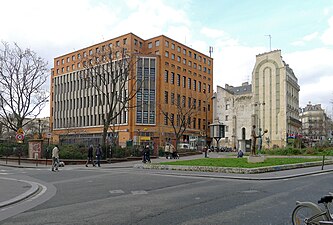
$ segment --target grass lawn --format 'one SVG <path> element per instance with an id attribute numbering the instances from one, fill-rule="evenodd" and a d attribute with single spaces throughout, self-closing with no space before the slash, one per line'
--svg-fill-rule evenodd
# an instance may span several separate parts
<path id="1" fill-rule="evenodd" d="M 264 162 L 260 163 L 249 163 L 247 162 L 247 158 L 204 158 L 200 159 L 188 160 L 181 161 L 177 161 L 163 162 L 159 164 L 168 165 L 172 165 L 195 166 L 202 166 L 225 167 L 231 167 L 248 168 L 252 168 L 272 166 L 282 165 L 289 164 L 295 164 L 300 163 L 317 161 L 321 161 L 321 159 L 319 158 L 266 158 Z"/>

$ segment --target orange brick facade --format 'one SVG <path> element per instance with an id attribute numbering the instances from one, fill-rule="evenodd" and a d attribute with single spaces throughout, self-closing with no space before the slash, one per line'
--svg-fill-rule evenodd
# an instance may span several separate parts
<path id="1" fill-rule="evenodd" d="M 71 110 L 65 107 L 71 107 L 76 104 L 80 97 L 79 93 L 63 93 L 59 96 L 54 96 L 55 81 L 57 77 L 64 83 L 65 90 L 71 90 L 73 77 L 77 71 L 83 70 L 82 60 L 81 59 L 97 52 L 103 51 L 105 47 L 111 45 L 120 49 L 124 49 L 131 54 L 137 54 L 143 57 L 151 58 L 156 64 L 156 99 L 155 122 L 152 124 L 137 124 L 137 113 L 136 109 L 129 109 L 126 124 L 117 125 L 118 143 L 124 147 L 126 141 L 131 140 L 140 145 L 148 143 L 154 146 L 155 150 L 164 145 L 167 139 L 171 139 L 175 144 L 175 139 L 171 125 L 167 123 L 161 109 L 176 114 L 174 107 L 170 104 L 172 95 L 174 99 L 179 95 L 187 101 L 195 101 L 198 107 L 198 113 L 194 119 L 195 120 L 185 132 L 181 142 L 189 142 L 191 138 L 196 137 L 196 138 L 205 136 L 207 129 L 206 124 L 212 123 L 212 106 L 213 84 L 213 59 L 189 47 L 162 35 L 147 40 L 143 40 L 134 34 L 130 33 L 74 52 L 73 52 L 54 58 L 54 67 L 51 72 L 51 106 L 50 125 L 53 135 L 53 141 L 58 142 L 67 137 L 75 137 L 78 141 L 81 137 L 87 139 L 100 136 L 102 132 L 102 125 L 77 125 L 77 110 Z M 86 106 L 80 113 L 89 111 Z M 59 98 L 64 99 L 59 105 L 57 102 Z M 74 118 L 69 121 L 67 117 Z M 77 99 L 72 101 L 71 98 Z M 60 111 L 58 107 L 62 107 Z"/>

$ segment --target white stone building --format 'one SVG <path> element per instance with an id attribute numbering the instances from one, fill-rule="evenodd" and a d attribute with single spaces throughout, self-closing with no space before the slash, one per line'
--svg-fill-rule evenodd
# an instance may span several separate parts
<path id="1" fill-rule="evenodd" d="M 246 83 L 239 87 L 234 87 L 227 85 L 224 89 L 218 86 L 214 102 L 214 119 L 226 125 L 226 137 L 219 142 L 221 146 L 225 145 L 229 147 L 249 150 L 249 141 L 251 138 L 251 131 L 252 125 L 256 125 L 258 134 L 259 128 L 269 131 L 264 135 L 263 144 L 264 147 L 270 147 L 277 146 L 282 147 L 286 146 L 288 133 L 298 133 L 301 127 L 301 123 L 299 119 L 299 94 L 300 88 L 298 81 L 291 68 L 282 59 L 280 50 L 273 51 L 257 55 L 256 60 L 252 74 L 252 86 Z"/>
<path id="2" fill-rule="evenodd" d="M 213 102 L 214 106 L 213 114 L 215 122 L 222 122 L 225 126 L 225 138 L 221 139 L 219 143 L 219 147 L 228 147 L 240 149 L 245 150 L 246 148 L 246 143 L 249 145 L 248 141 L 250 140 L 251 134 L 251 126 L 252 122 L 251 117 L 253 112 L 252 99 L 252 86 L 246 82 L 241 85 L 243 86 L 234 87 L 226 84 L 224 88 L 217 85 L 217 91 Z M 248 150 L 250 146 L 247 146 Z"/>

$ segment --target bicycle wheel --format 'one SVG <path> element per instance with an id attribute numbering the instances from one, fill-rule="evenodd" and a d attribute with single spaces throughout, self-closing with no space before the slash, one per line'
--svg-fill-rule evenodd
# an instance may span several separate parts
<path id="1" fill-rule="evenodd" d="M 329 219 L 324 215 L 319 215 L 322 212 L 315 207 L 311 205 L 303 205 L 301 204 L 297 206 L 296 207 L 293 211 L 292 215 L 292 219 L 293 225 L 319 225 L 319 221 L 326 221 Z M 317 215 L 319 216 L 314 216 Z"/>

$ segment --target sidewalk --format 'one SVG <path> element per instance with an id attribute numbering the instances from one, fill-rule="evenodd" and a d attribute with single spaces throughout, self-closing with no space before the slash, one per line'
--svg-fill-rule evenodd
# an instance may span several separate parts
<path id="1" fill-rule="evenodd" d="M 179 159 L 167 159 L 163 157 L 152 159 L 152 163 L 143 164 L 141 160 L 102 164 L 100 168 L 89 165 L 88 169 L 96 168 L 97 169 L 128 168 L 147 169 L 158 169 L 161 171 L 155 170 L 156 172 L 165 173 L 181 176 L 192 176 L 221 178 L 249 180 L 270 180 L 287 179 L 314 174 L 322 173 L 333 172 L 333 164 L 325 165 L 323 171 L 321 166 L 317 166 L 298 168 L 289 168 L 285 171 L 282 166 L 278 166 L 279 169 L 274 170 L 274 172 L 270 171 L 259 171 L 256 173 L 232 173 L 224 171 L 216 172 L 218 171 L 213 172 L 210 170 L 204 170 L 201 168 L 196 167 L 179 169 L 179 165 L 177 170 L 183 170 L 175 172 L 173 166 L 161 166 L 156 164 L 160 162 L 179 160 L 199 159 L 205 157 L 201 155 L 195 155 L 182 157 Z M 32 182 L 28 182 L 20 180 L 7 178 L 2 176 L 0 171 L 0 185 L 1 189 L 0 196 L 0 209 L 4 207 L 15 203 L 32 195 L 38 191 L 38 185 Z M 22 162 L 18 166 L 18 162 L 10 161 L 6 162 L 4 161 L 0 161 L 0 166 L 24 168 L 32 168 L 51 169 L 51 164 L 46 165 L 45 163 L 40 164 Z M 224 154 L 212 152 L 208 157 L 215 158 L 236 157 L 232 154 Z M 65 165 L 65 167 L 79 168 L 86 169 L 85 165 Z"/>

